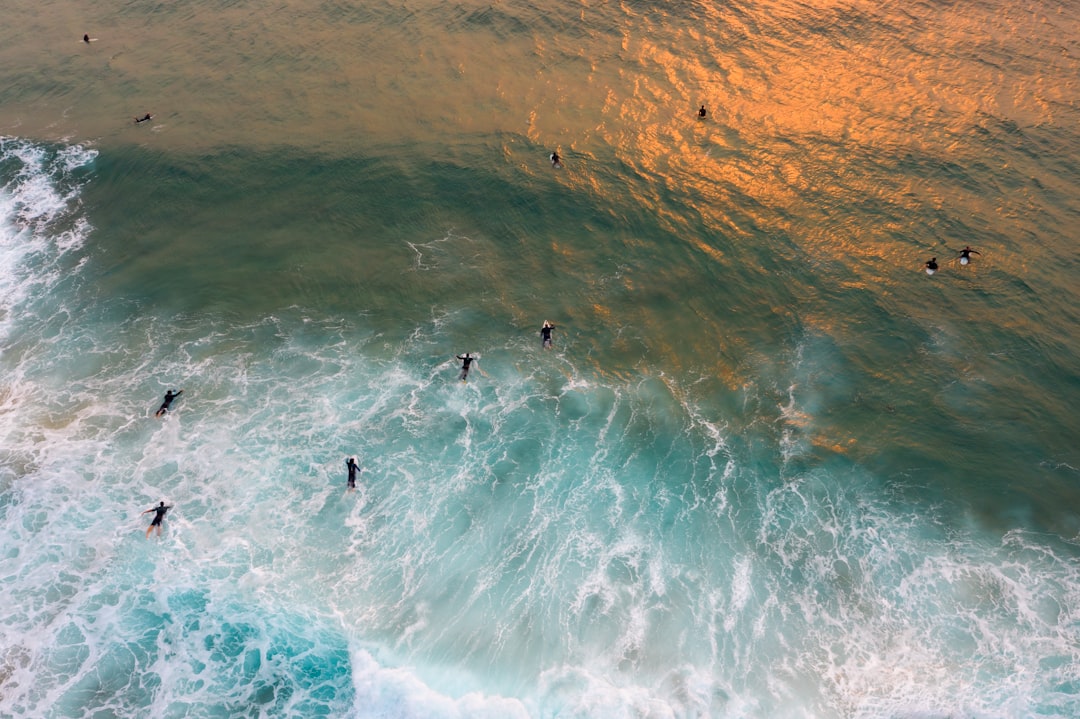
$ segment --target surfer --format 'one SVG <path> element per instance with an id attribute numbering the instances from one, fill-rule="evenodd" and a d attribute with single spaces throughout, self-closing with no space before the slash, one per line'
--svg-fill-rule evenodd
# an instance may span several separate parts
<path id="1" fill-rule="evenodd" d="M 152 115 L 150 113 L 146 113 L 142 118 L 136 117 L 135 119 L 135 123 L 138 124 L 146 121 L 150 121 L 152 119 Z"/>
<path id="2" fill-rule="evenodd" d="M 155 414 L 155 417 L 159 418 L 168 411 L 173 400 L 185 391 L 181 389 L 181 390 L 174 392 L 172 390 L 168 390 L 165 395 L 162 404 Z"/>
<path id="3" fill-rule="evenodd" d="M 925 263 L 925 270 L 928 275 L 932 275 L 938 270 L 938 266 L 935 256 Z"/>
<path id="4" fill-rule="evenodd" d="M 707 115 L 707 111 L 704 105 L 702 105 L 698 111 L 698 117 L 704 119 Z"/>
<path id="5" fill-rule="evenodd" d="M 966 265 L 970 263 L 971 259 L 970 255 L 973 254 L 979 255 L 980 253 L 969 246 L 964 246 L 966 247 L 959 252 L 959 260 L 961 265 Z"/>
<path id="6" fill-rule="evenodd" d="M 146 538 L 148 539 L 153 529 L 157 527 L 157 536 L 161 535 L 162 522 L 168 510 L 172 508 L 172 505 L 166 505 L 162 500 L 158 506 L 144 511 L 140 514 L 146 514 L 152 512 L 156 513 L 151 523 L 146 532 Z"/>
<path id="7" fill-rule="evenodd" d="M 456 356 L 457 359 L 462 360 L 463 364 L 461 369 L 460 378 L 462 382 L 466 382 L 470 369 L 470 364 L 476 360 L 476 358 L 470 356 L 470 353 L 466 352 L 465 356 Z"/>
<path id="8" fill-rule="evenodd" d="M 552 346 L 552 338 L 551 333 L 555 326 L 545 319 L 540 333 L 542 338 L 542 346 L 546 349 L 550 349 Z"/>
<path id="9" fill-rule="evenodd" d="M 561 158 L 557 151 L 551 152 L 550 158 L 553 168 L 560 169 L 562 168 Z"/>
<path id="10" fill-rule="evenodd" d="M 83 38 L 83 42 L 87 44 L 89 44 L 91 40 L 88 34 L 84 34 Z"/>
<path id="11" fill-rule="evenodd" d="M 355 490 L 356 486 L 356 477 L 358 469 L 359 469 L 356 456 L 347 457 L 346 462 L 348 473 L 347 487 L 351 491 Z"/>

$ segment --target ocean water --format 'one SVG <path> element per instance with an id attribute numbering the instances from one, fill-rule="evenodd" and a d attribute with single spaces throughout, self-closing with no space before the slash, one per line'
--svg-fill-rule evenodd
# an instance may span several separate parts
<path id="1" fill-rule="evenodd" d="M 6 2 L 0 64 L 0 717 L 168 717 L 1020 719 L 1080 717 L 1080 268 L 1080 7 L 1070 3 L 670 2 L 324 2 L 58 3 Z M 161 537 L 145 538 L 149 506 L 172 503 Z M 346 492 L 344 458 L 356 454 L 362 468 L 356 492 Z M 162 420 L 152 416 L 167 389 L 185 390 Z M 465 384 L 455 356 L 469 351 L 480 358 Z M 556 324 L 552 350 L 539 346 L 543 320 Z M 980 252 L 967 267 L 955 261 L 965 244 Z"/>

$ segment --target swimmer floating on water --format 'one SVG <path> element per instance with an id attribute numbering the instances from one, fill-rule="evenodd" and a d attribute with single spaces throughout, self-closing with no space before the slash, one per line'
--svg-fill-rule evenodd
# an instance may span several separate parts
<path id="1" fill-rule="evenodd" d="M 932 275 L 938 270 L 938 266 L 935 256 L 925 263 L 925 270 L 928 275 Z"/>
<path id="2" fill-rule="evenodd" d="M 470 356 L 470 353 L 466 352 L 465 356 L 457 356 L 455 357 L 463 362 L 460 375 L 460 379 L 462 382 L 466 382 L 470 369 L 471 362 L 477 361 L 475 357 Z"/>
<path id="3" fill-rule="evenodd" d="M 348 474 L 347 486 L 349 491 L 354 491 L 356 488 L 356 477 L 358 469 L 359 469 L 356 456 L 355 455 L 347 458 L 346 463 Z"/>
<path id="4" fill-rule="evenodd" d="M 556 328 L 555 325 L 551 324 L 549 321 L 545 320 L 540 332 L 542 340 L 542 346 L 546 349 L 550 349 L 552 346 L 552 338 L 551 334 L 552 330 Z"/>
<path id="5" fill-rule="evenodd" d="M 146 510 L 140 514 L 146 514 L 152 512 L 156 513 L 150 525 L 146 531 L 146 538 L 148 539 L 152 531 L 156 527 L 158 536 L 160 536 L 162 531 L 162 522 L 168 510 L 172 508 L 172 505 L 166 506 L 164 501 L 161 501 L 159 506 Z"/>
<path id="6" fill-rule="evenodd" d="M 185 391 L 182 389 L 175 392 L 171 390 L 167 391 L 164 397 L 162 404 L 155 414 L 155 417 L 159 418 L 168 411 L 173 400 Z"/>
<path id="7" fill-rule="evenodd" d="M 981 255 L 978 251 L 974 250 L 969 246 L 965 246 L 965 248 L 960 251 L 958 257 L 961 265 L 966 265 L 970 263 L 971 259 L 970 255 L 972 254 Z"/>

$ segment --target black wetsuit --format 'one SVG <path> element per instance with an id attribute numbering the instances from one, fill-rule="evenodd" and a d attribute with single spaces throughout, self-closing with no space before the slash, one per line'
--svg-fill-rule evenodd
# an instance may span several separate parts
<path id="1" fill-rule="evenodd" d="M 699 109 L 698 114 L 699 118 L 705 118 L 707 114 L 707 112 L 705 107 L 704 105 Z"/>
<path id="2" fill-rule="evenodd" d="M 175 398 L 182 394 L 183 390 L 174 393 L 170 389 L 164 397 L 163 402 L 156 414 L 159 416 L 164 413 L 169 409 L 172 402 Z"/>
<path id="3" fill-rule="evenodd" d="M 554 328 L 555 330 L 555 325 L 548 325 L 541 328 L 542 345 L 546 348 L 552 346 L 552 338 L 551 333 Z"/>
<path id="4" fill-rule="evenodd" d="M 160 526 L 168 510 L 172 508 L 172 504 L 167 506 L 163 503 L 154 509 L 155 515 L 150 526 Z"/>
<path id="5" fill-rule="evenodd" d="M 348 472 L 348 487 L 351 489 L 355 489 L 356 475 L 358 469 L 358 465 L 352 457 L 349 457 L 346 461 Z"/>
<path id="6" fill-rule="evenodd" d="M 460 377 L 462 381 L 466 380 L 470 369 L 470 365 L 476 358 L 468 356 L 468 354 L 465 356 L 456 356 L 458 359 L 463 361 Z"/>
<path id="7" fill-rule="evenodd" d="M 137 123 L 141 123 L 145 121 L 149 121 L 153 118 L 152 117 L 148 112 L 144 117 L 140 118 L 136 118 L 135 122 Z"/>
<path id="8" fill-rule="evenodd" d="M 938 270 L 938 265 L 936 262 L 936 258 L 932 258 L 931 260 L 927 262 L 925 266 L 927 270 L 932 272 Z"/>

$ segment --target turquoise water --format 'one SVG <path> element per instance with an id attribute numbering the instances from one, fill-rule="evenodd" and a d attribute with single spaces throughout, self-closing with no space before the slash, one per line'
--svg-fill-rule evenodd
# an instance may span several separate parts
<path id="1" fill-rule="evenodd" d="M 0 716 L 87 717 L 1073 717 L 1080 714 L 1080 457 L 1076 229 L 1080 213 L 1077 11 L 1064 5 L 995 3 L 977 7 L 652 4 L 195 5 L 189 15 L 161 6 L 86 10 L 97 43 L 47 53 L 16 37 L 0 53 L 0 417 Z M 87 21 L 14 4 L 12 26 L 79 38 Z M 173 503 L 161 537 L 144 538 L 149 506 Z M 355 453 L 363 467 L 357 492 L 346 492 L 344 458 Z M 164 420 L 152 417 L 166 389 L 185 389 Z M 468 383 L 458 382 L 458 353 L 480 355 Z M 542 321 L 556 323 L 552 351 L 539 346 Z M 967 244 L 981 252 L 968 267 L 953 260 Z M 156 113 L 149 126 L 128 119 L 145 107 Z M 932 278 L 921 271 L 931 255 L 943 266 Z M 566 166 L 554 171 L 546 157 L 557 147 Z"/>

